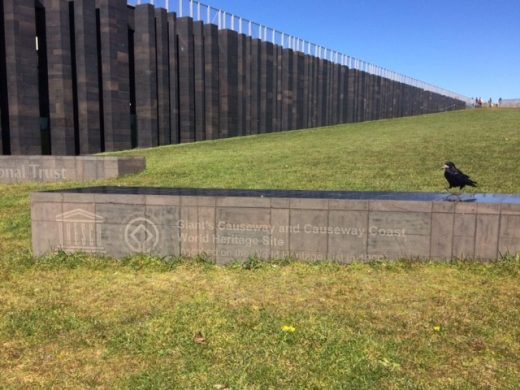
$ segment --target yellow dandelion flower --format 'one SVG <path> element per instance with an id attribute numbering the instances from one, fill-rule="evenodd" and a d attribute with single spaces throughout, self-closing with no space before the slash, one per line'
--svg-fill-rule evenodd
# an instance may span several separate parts
<path id="1" fill-rule="evenodd" d="M 437 325 L 433 327 L 433 330 L 436 332 L 440 332 L 441 330 L 441 326 L 439 325 Z"/>
<path id="2" fill-rule="evenodd" d="M 283 332 L 290 333 L 294 333 L 296 330 L 297 329 L 293 326 L 289 325 L 285 325 L 281 327 L 281 329 Z"/>

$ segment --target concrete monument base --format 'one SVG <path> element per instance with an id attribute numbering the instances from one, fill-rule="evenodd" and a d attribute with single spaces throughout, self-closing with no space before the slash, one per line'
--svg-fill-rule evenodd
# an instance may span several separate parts
<path id="1" fill-rule="evenodd" d="M 34 254 L 40 256 L 56 250 L 93 252 L 118 257 L 141 253 L 163 256 L 193 256 L 205 253 L 221 264 L 255 255 L 265 259 L 291 257 L 305 260 L 327 260 L 345 262 L 385 258 L 428 259 L 492 259 L 520 251 L 520 197 L 512 195 L 478 195 L 455 202 L 448 201 L 446 194 L 424 193 L 381 193 L 300 191 L 210 190 L 147 188 L 96 187 L 92 188 L 32 193 L 32 241 Z"/>

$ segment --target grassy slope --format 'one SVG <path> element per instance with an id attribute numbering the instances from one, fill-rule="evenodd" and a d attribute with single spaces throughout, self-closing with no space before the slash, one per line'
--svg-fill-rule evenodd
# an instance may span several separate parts
<path id="1" fill-rule="evenodd" d="M 392 263 L 347 266 L 295 264 L 262 265 L 252 271 L 239 266 L 218 268 L 202 263 L 168 263 L 146 258 L 121 262 L 60 255 L 35 262 L 28 253 L 30 229 L 29 192 L 41 188 L 69 187 L 75 184 L 0 186 L 0 374 L 0 386 L 109 387 L 211 388 L 219 383 L 233 388 L 304 387 L 328 388 L 348 384 L 355 388 L 516 388 L 520 386 L 520 334 L 517 326 L 520 320 L 520 257 L 498 264 L 428 264 Z M 440 165 L 450 158 L 481 183 L 481 192 L 520 193 L 518 151 L 520 147 L 520 110 L 460 112 L 194 144 L 124 153 L 146 155 L 149 167 L 145 173 L 104 184 L 210 187 L 441 191 L 444 185 Z M 297 332 L 286 335 L 279 327 L 294 324 Z M 201 345 L 192 340 L 200 330 L 206 339 Z"/>
<path id="2" fill-rule="evenodd" d="M 516 178 L 520 165 L 517 154 L 520 149 L 520 110 L 468 111 L 339 126 L 234 139 L 125 153 L 148 156 L 149 168 L 147 174 L 123 180 L 124 184 L 171 186 L 257 188 L 416 191 L 443 191 L 445 185 L 440 168 L 446 160 L 451 160 L 481 183 L 480 192 L 520 193 L 520 184 Z M 504 173 L 497 175 L 497 168 Z"/>

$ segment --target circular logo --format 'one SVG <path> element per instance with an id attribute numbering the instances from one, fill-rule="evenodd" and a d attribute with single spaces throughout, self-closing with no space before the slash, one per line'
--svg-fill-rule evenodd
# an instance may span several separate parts
<path id="1" fill-rule="evenodd" d="M 159 241 L 159 232 L 157 226 L 149 219 L 142 217 L 137 217 L 139 218 L 132 219 L 126 226 L 124 233 L 125 242 L 130 250 L 136 253 L 142 253 L 149 252 L 155 248 Z"/>

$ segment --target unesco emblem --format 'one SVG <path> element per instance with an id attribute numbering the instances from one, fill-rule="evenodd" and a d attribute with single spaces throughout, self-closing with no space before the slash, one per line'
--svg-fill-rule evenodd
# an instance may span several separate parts
<path id="1" fill-rule="evenodd" d="M 157 226 L 149 219 L 142 217 L 138 217 L 128 222 L 124 231 L 124 239 L 126 244 L 131 251 L 135 253 L 146 253 L 152 251 L 157 245 L 159 241 L 159 232 Z"/>

